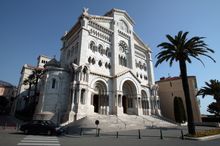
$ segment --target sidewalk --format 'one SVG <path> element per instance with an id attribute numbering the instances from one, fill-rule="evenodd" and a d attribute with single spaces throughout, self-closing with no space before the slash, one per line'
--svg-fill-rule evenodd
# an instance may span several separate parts
<path id="1" fill-rule="evenodd" d="M 124 146 L 122 145 L 131 146 L 196 146 L 194 145 L 203 146 L 219 146 L 220 142 L 220 138 L 218 139 L 204 141 L 200 141 L 181 139 L 181 131 L 182 128 L 184 134 L 188 133 L 187 132 L 187 127 L 181 127 L 181 129 L 179 128 L 175 129 L 161 129 L 163 135 L 162 139 L 161 136 L 160 129 L 156 128 L 155 128 L 140 130 L 140 138 L 138 130 L 122 131 L 121 130 L 118 134 L 118 138 L 116 132 L 112 132 L 104 133 L 100 132 L 100 136 L 96 136 L 96 133 L 85 133 L 82 135 L 66 135 L 60 138 L 61 143 L 65 143 L 65 146 L 71 146 L 71 142 L 69 145 L 67 141 L 74 142 L 74 145 L 86 146 L 90 145 L 103 146 Z M 197 129 L 205 129 L 210 127 L 197 127 Z"/>

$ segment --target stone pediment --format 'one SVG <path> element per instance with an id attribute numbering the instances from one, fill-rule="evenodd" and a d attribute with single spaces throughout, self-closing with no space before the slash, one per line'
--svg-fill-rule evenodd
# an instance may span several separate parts
<path id="1" fill-rule="evenodd" d="M 89 15 L 91 20 L 105 22 L 110 22 L 114 19 L 111 17 L 103 16 L 93 15 Z"/>
<path id="2" fill-rule="evenodd" d="M 145 49 L 146 50 L 151 52 L 150 48 L 136 35 L 138 34 L 133 33 L 134 39 L 135 46 L 136 44 L 137 46 Z"/>
<path id="3" fill-rule="evenodd" d="M 128 14 L 125 10 L 122 10 L 114 8 L 113 9 L 106 13 L 104 16 L 112 16 L 114 12 L 115 13 L 118 13 L 123 14 L 126 19 L 130 22 L 130 24 L 134 25 L 135 24 L 134 21 Z"/>
<path id="4" fill-rule="evenodd" d="M 90 15 L 89 21 L 95 23 L 101 27 L 105 28 L 109 30 L 111 30 L 111 26 L 113 19 L 112 17 L 100 16 L 98 16 Z"/>
<path id="5" fill-rule="evenodd" d="M 125 76 L 126 74 L 130 74 L 134 79 L 140 83 L 142 82 L 135 76 L 135 75 L 131 70 L 127 70 L 122 72 L 121 72 L 114 76 L 116 78 L 120 77 L 121 76 Z"/>

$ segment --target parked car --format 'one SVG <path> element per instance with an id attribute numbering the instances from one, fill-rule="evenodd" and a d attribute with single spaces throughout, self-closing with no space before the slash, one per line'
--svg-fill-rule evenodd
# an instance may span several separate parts
<path id="1" fill-rule="evenodd" d="M 51 121 L 47 120 L 34 120 L 25 124 L 21 125 L 20 130 L 24 132 L 26 134 L 40 134 L 55 135 L 59 135 L 63 133 L 64 131 L 64 129 L 58 126 Z"/>

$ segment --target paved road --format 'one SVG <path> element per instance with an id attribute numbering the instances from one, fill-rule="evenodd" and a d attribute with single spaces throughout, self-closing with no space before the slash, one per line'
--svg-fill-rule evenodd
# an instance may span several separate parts
<path id="1" fill-rule="evenodd" d="M 141 130 L 141 139 L 139 139 L 137 130 L 129 131 L 119 132 L 119 136 L 120 137 L 116 138 L 116 133 L 101 133 L 99 137 L 95 137 L 95 133 L 85 134 L 85 132 L 83 136 L 75 135 L 68 135 L 56 137 L 52 136 L 51 137 L 45 136 L 39 136 L 25 135 L 21 133 L 15 131 L 5 130 L 0 130 L 0 146 L 20 146 L 24 145 L 33 146 L 39 145 L 44 146 L 48 145 L 49 146 L 106 146 L 120 146 L 124 145 L 129 146 L 166 146 L 193 146 L 197 145 L 202 146 L 220 146 L 220 139 L 205 141 L 182 140 L 180 137 L 181 133 L 179 129 L 163 129 L 163 140 L 160 139 L 160 129 L 148 129 L 144 130 Z M 183 129 L 183 132 L 186 133 L 186 129 Z"/>

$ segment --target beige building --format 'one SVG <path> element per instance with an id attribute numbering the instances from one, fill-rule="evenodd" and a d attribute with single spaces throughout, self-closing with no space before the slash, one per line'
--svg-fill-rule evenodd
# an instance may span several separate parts
<path id="1" fill-rule="evenodd" d="M 165 117 L 174 121 L 177 121 L 175 120 L 174 101 L 175 97 L 179 97 L 181 98 L 184 105 L 185 111 L 185 115 L 187 115 L 186 110 L 186 108 L 184 94 L 183 90 L 181 77 L 169 77 L 167 78 L 164 77 L 159 80 L 160 81 L 155 82 L 158 84 L 159 88 L 158 94 L 160 98 L 161 114 Z M 188 79 L 189 87 L 190 91 L 190 95 L 192 104 L 194 119 L 195 122 L 201 122 L 201 117 L 198 102 L 196 95 L 198 90 L 197 87 L 196 77 L 194 76 L 189 76 Z"/>
<path id="2" fill-rule="evenodd" d="M 11 109 L 12 105 L 13 107 L 13 102 L 15 98 L 16 94 L 16 87 L 9 83 L 4 81 L 0 80 L 0 114 L 9 113 Z"/>
<path id="3" fill-rule="evenodd" d="M 31 75 L 32 74 L 34 69 L 38 68 L 42 68 L 43 69 L 45 64 L 51 60 L 51 58 L 44 55 L 40 55 L 37 59 L 37 65 L 35 66 L 27 64 L 23 65 L 22 69 L 21 70 L 21 74 L 18 86 L 17 97 L 16 101 L 16 105 L 15 110 L 17 111 L 21 111 L 23 110 L 25 106 L 25 102 L 24 98 L 27 97 L 28 93 L 29 85 L 24 85 L 24 80 L 28 78 L 30 74 Z M 34 93 L 34 87 L 35 86 L 31 87 L 30 95 L 32 96 Z M 40 83 L 37 85 L 40 86 Z"/>

